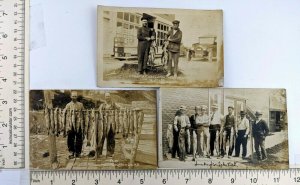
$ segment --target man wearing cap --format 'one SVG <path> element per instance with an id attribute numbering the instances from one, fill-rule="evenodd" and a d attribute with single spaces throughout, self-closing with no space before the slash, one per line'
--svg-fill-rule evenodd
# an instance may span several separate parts
<path id="1" fill-rule="evenodd" d="M 221 148 L 221 157 L 225 157 L 224 156 L 226 153 L 226 146 L 229 140 L 229 150 L 227 154 L 228 154 L 228 159 L 231 156 L 234 148 L 234 144 L 233 140 L 235 133 L 234 135 L 235 129 L 235 118 L 233 114 L 234 107 L 232 106 L 228 106 L 228 115 L 226 115 L 225 119 L 224 124 L 221 129 L 221 132 L 223 132 L 223 142 Z"/>
<path id="2" fill-rule="evenodd" d="M 242 145 L 243 150 L 242 153 L 242 157 L 244 160 L 247 154 L 247 141 L 249 133 L 249 120 L 246 118 L 245 113 L 244 111 L 240 111 L 240 118 L 237 122 L 237 126 L 236 131 L 237 135 L 235 147 L 235 157 L 239 157 L 240 155 L 240 146 Z"/>
<path id="3" fill-rule="evenodd" d="M 265 147 L 265 139 L 266 137 L 269 133 L 269 129 L 267 123 L 262 118 L 262 114 L 260 111 L 256 111 L 255 116 L 256 116 L 256 120 L 252 125 L 252 132 L 254 140 L 254 146 L 257 156 L 257 160 L 265 160 L 267 159 L 267 155 Z M 261 148 L 261 153 L 260 151 Z"/>
<path id="4" fill-rule="evenodd" d="M 72 125 L 68 125 L 67 130 L 68 137 L 67 138 L 67 142 L 69 153 L 70 153 L 69 158 L 80 157 L 81 151 L 82 151 L 83 139 L 83 128 L 80 122 L 80 118 L 79 120 L 80 115 L 80 111 L 82 111 L 84 107 L 83 108 L 83 104 L 77 101 L 78 96 L 76 91 L 72 91 L 71 94 L 71 102 L 68 103 L 65 108 L 64 111 L 72 111 L 74 115 L 73 115 L 75 119 L 71 119 L 75 121 L 70 124 Z M 67 113 L 70 114 L 70 112 Z"/>
<path id="5" fill-rule="evenodd" d="M 188 137 L 186 131 L 190 126 L 190 123 L 189 118 L 186 114 L 186 106 L 183 105 L 179 107 L 179 110 L 176 115 L 174 119 L 174 143 L 172 153 L 172 158 L 175 158 L 176 154 L 176 151 L 179 155 L 179 160 L 183 161 L 185 160 L 186 148 L 187 141 Z"/>
<path id="6" fill-rule="evenodd" d="M 180 48 L 182 37 L 182 33 L 180 29 L 179 30 L 179 25 L 180 21 L 176 20 L 175 20 L 171 23 L 173 23 L 173 27 L 172 28 L 167 34 L 169 43 L 167 47 L 167 48 L 169 52 L 168 68 L 168 72 L 166 76 L 168 77 L 172 75 L 172 61 L 174 61 L 174 77 L 177 77 L 178 73 L 178 63 L 180 52 Z"/>
<path id="7" fill-rule="evenodd" d="M 220 134 L 221 124 L 223 121 L 223 116 L 218 110 L 218 106 L 217 104 L 213 104 L 211 108 L 212 110 L 210 117 L 210 127 L 209 127 L 211 139 L 210 137 L 210 152 L 212 157 L 214 154 L 214 148 L 217 155 L 218 157 L 220 154 L 220 146 L 219 142 L 220 138 L 219 139 Z"/>
<path id="8" fill-rule="evenodd" d="M 137 32 L 138 46 L 138 70 L 140 74 L 146 74 L 147 64 L 149 51 L 151 40 L 151 35 L 150 30 L 148 27 L 148 23 L 146 18 L 142 17 L 141 19 L 142 25 L 142 27 L 138 28 Z"/>

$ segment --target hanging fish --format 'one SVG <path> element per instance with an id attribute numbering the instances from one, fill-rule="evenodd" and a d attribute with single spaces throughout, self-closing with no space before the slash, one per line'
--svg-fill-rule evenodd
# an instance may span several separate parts
<path id="1" fill-rule="evenodd" d="M 75 110 L 73 109 L 69 112 L 71 112 L 71 130 L 76 129 L 76 124 L 75 126 L 76 122 L 75 124 L 76 119 Z"/>
<path id="2" fill-rule="evenodd" d="M 138 122 L 137 117 L 137 111 L 135 110 L 133 110 L 133 120 L 134 132 L 133 132 L 135 136 L 137 133 Z"/>
<path id="3" fill-rule="evenodd" d="M 121 110 L 118 112 L 119 126 L 119 133 L 123 133 L 123 114 Z"/>
<path id="4" fill-rule="evenodd" d="M 52 111 L 54 111 L 54 123 L 53 127 L 54 135 L 57 135 L 57 131 L 58 119 L 58 108 L 56 108 Z"/>
<path id="5" fill-rule="evenodd" d="M 96 120 L 95 111 L 93 108 L 90 115 L 90 122 L 89 131 L 88 131 L 90 136 L 89 138 L 90 146 L 94 148 L 95 148 L 96 144 L 96 133 L 97 135 L 96 128 Z"/>
<path id="6" fill-rule="evenodd" d="M 174 141 L 173 128 L 173 124 L 168 124 L 168 126 L 166 136 L 167 141 L 168 145 L 169 153 L 171 153 L 173 146 Z"/>
<path id="7" fill-rule="evenodd" d="M 98 118 L 97 129 L 98 135 L 97 134 L 98 141 L 98 145 L 97 145 L 99 148 L 100 144 L 104 138 L 104 132 L 105 134 L 104 129 L 103 115 L 102 111 L 99 111 Z M 97 151 L 101 153 L 102 151 Z M 100 150 L 100 148 L 98 149 Z"/>
<path id="8" fill-rule="evenodd" d="M 66 122 L 67 117 L 66 110 L 65 112 L 62 108 L 61 112 L 62 114 L 62 125 L 61 129 L 62 127 L 62 131 L 64 138 L 66 135 L 66 126 L 67 120 Z"/>
<path id="9" fill-rule="evenodd" d="M 191 143 L 190 130 L 186 130 L 186 133 L 187 137 L 186 135 L 187 139 L 187 151 L 185 152 L 190 153 L 191 149 Z"/>
<path id="10" fill-rule="evenodd" d="M 108 114 L 107 110 L 103 110 L 102 114 L 103 112 L 103 120 L 104 130 L 105 132 L 104 131 L 105 136 L 107 136 L 110 128 L 110 124 L 108 122 Z"/>
<path id="11" fill-rule="evenodd" d="M 128 119 L 127 116 L 127 112 L 126 108 L 123 112 L 123 135 L 126 139 L 128 136 L 128 121 L 127 123 Z"/>
<path id="12" fill-rule="evenodd" d="M 115 114 L 115 110 L 111 110 L 113 111 L 110 111 L 111 116 L 111 120 L 112 128 L 113 133 L 116 133 L 116 125 Z"/>
<path id="13" fill-rule="evenodd" d="M 50 113 L 48 108 L 46 107 L 44 110 L 45 117 L 44 115 L 46 123 L 46 127 L 48 135 L 50 134 L 51 124 L 50 117 Z"/>
<path id="14" fill-rule="evenodd" d="M 85 115 L 85 125 L 84 132 L 86 137 L 85 137 L 87 141 L 90 141 L 90 135 L 89 131 L 90 125 L 89 120 L 90 122 L 89 118 L 90 120 L 89 115 L 90 117 L 89 110 L 86 110 Z M 90 144 L 91 143 L 87 143 L 88 147 Z"/>
<path id="15" fill-rule="evenodd" d="M 116 133 L 119 133 L 119 127 L 120 129 L 119 120 L 119 113 L 118 112 L 120 111 L 116 110 L 115 110 L 114 114 L 116 129 L 115 127 Z"/>
<path id="16" fill-rule="evenodd" d="M 55 130 L 55 122 L 54 111 L 52 107 L 50 110 L 50 123 L 51 121 L 50 125 L 51 123 L 50 129 L 50 133 L 51 135 L 55 133 L 54 130 L 55 132 L 54 128 Z"/>

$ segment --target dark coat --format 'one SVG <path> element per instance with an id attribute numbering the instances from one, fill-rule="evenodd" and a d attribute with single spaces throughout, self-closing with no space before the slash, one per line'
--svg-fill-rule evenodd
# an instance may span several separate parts
<path id="1" fill-rule="evenodd" d="M 269 129 L 267 123 L 263 120 L 262 119 L 257 123 L 254 122 L 252 125 L 252 131 L 253 137 L 266 137 L 268 135 L 269 131 Z"/>
<path id="2" fill-rule="evenodd" d="M 169 37 L 169 41 L 168 48 L 167 46 L 168 51 L 175 52 L 180 52 L 180 48 L 182 37 L 182 31 L 178 28 L 177 32 L 174 35 L 174 30 L 172 29 L 168 32 L 167 36 Z"/>

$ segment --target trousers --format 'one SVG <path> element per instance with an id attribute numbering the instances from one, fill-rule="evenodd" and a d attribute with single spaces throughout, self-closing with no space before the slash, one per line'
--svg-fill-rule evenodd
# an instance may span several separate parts
<path id="1" fill-rule="evenodd" d="M 240 154 L 240 146 L 242 145 L 243 150 L 242 151 L 242 157 L 246 157 L 247 153 L 247 137 L 244 137 L 244 136 L 246 132 L 246 130 L 238 130 L 236 141 L 235 148 L 235 156 L 239 156 Z"/>
<path id="2" fill-rule="evenodd" d="M 73 126 L 72 125 L 72 129 L 68 132 L 67 143 L 69 152 L 73 154 L 74 156 L 74 154 L 79 155 L 81 153 L 82 149 L 83 141 L 83 137 L 81 128 L 78 129 L 78 131 L 75 130 Z"/>
<path id="3" fill-rule="evenodd" d="M 179 54 L 181 53 L 178 52 L 173 52 L 169 51 L 169 55 L 168 66 L 168 73 L 172 73 L 172 61 L 174 61 L 174 74 L 176 74 L 177 76 L 178 70 L 178 69 Z"/>

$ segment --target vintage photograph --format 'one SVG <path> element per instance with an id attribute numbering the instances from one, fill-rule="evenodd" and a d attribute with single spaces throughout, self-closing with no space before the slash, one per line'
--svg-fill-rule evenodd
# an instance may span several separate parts
<path id="1" fill-rule="evenodd" d="M 107 170 L 130 169 L 157 169 L 157 105 L 156 90 L 30 90 L 30 97 L 29 117 L 30 121 L 30 169 L 51 169 L 74 170 Z"/>
<path id="2" fill-rule="evenodd" d="M 223 86 L 224 70 L 223 43 L 223 14 L 222 10 L 201 10 L 167 9 L 141 8 L 129 8 L 98 6 L 98 38 L 97 42 L 98 48 L 97 62 L 98 72 L 98 86 L 103 87 L 207 87 L 216 87 Z"/>
<path id="3" fill-rule="evenodd" d="M 161 120 L 160 125 L 161 133 L 159 144 L 160 148 L 159 155 L 159 168 L 206 169 L 289 169 L 287 110 L 286 101 L 286 93 L 285 89 L 221 89 L 215 88 L 183 89 L 161 88 Z"/>

